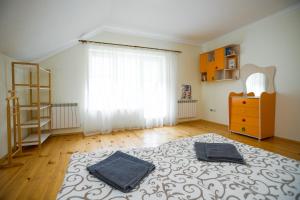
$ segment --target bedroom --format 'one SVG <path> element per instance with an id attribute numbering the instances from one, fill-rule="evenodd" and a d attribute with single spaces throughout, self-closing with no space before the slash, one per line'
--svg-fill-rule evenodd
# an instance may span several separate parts
<path id="1" fill-rule="evenodd" d="M 138 1 L 134 0 L 66 1 L 36 1 L 5 0 L 0 2 L 0 95 L 1 99 L 0 112 L 0 157 L 1 161 L 0 178 L 0 199 L 66 199 L 71 198 L 102 199 L 226 199 L 230 197 L 238 199 L 300 199 L 300 81 L 299 77 L 300 49 L 300 2 L 296 0 L 241 1 L 237 0 L 213 1 Z M 88 172 L 87 167 L 102 161 L 117 151 L 121 151 L 155 165 L 155 169 L 145 177 L 129 192 L 123 192 Z M 228 143 L 235 147 L 245 163 L 199 161 L 194 148 L 195 142 L 212 143 Z M 251 106 L 248 110 L 241 106 Z"/>

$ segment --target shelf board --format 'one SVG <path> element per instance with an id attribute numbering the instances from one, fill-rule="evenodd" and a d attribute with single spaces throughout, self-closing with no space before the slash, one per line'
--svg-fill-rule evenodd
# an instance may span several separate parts
<path id="1" fill-rule="evenodd" d="M 35 128 L 39 127 L 38 120 L 34 119 L 35 120 L 31 120 L 21 124 L 21 128 Z M 40 127 L 42 127 L 49 123 L 50 122 L 50 118 L 43 118 L 41 119 L 40 120 Z"/>
<path id="2" fill-rule="evenodd" d="M 13 62 L 14 65 L 15 63 L 15 67 L 19 67 L 24 68 L 36 70 L 36 69 L 39 64 L 37 63 L 20 62 L 19 62 Z M 44 68 L 39 66 L 39 70 L 42 71 L 49 73 L 51 73 L 50 70 Z"/>
<path id="3" fill-rule="evenodd" d="M 226 81 L 237 80 L 235 79 L 221 79 L 217 80 L 214 81 Z"/>
<path id="4" fill-rule="evenodd" d="M 236 68 L 230 69 L 228 68 L 225 68 L 221 69 L 216 69 L 216 71 L 233 71 L 238 69 Z"/>
<path id="5" fill-rule="evenodd" d="M 20 105 L 20 110 L 23 111 L 37 110 L 37 105 Z M 46 109 L 46 108 L 50 107 L 50 104 L 41 104 L 40 106 L 40 110 Z"/>
<path id="6" fill-rule="evenodd" d="M 238 56 L 238 54 L 233 54 L 229 55 L 225 55 L 225 57 L 231 57 Z"/>
<path id="7" fill-rule="evenodd" d="M 51 73 L 50 70 L 46 69 L 42 67 L 39 67 L 40 70 L 46 72 L 47 73 Z"/>
<path id="8" fill-rule="evenodd" d="M 51 88 L 48 86 L 40 85 L 39 87 L 36 85 L 34 85 L 24 84 L 19 83 L 14 85 L 17 87 L 20 87 L 17 89 L 39 89 L 37 88 L 41 89 L 45 89 L 49 90 Z"/>
<path id="9" fill-rule="evenodd" d="M 30 135 L 23 139 L 22 142 L 22 146 L 29 146 L 38 145 L 38 134 L 30 134 Z M 41 133 L 41 143 L 43 143 L 51 134 L 52 133 Z"/>

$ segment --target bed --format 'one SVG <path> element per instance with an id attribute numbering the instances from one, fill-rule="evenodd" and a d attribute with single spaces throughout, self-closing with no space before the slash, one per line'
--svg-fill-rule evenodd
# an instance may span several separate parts
<path id="1" fill-rule="evenodd" d="M 139 186 L 129 193 L 123 193 L 100 181 L 88 173 L 86 167 L 106 158 L 114 152 L 113 150 L 104 150 L 87 153 L 74 153 L 71 157 L 68 168 L 66 172 L 63 184 L 57 196 L 58 200 L 69 199 L 92 199 L 115 200 L 126 200 L 130 199 L 143 200 L 177 199 L 181 200 L 188 199 L 204 199 L 202 200 L 215 199 L 281 199 L 285 200 L 292 199 L 300 199 L 300 162 L 292 159 L 257 148 L 252 147 L 226 138 L 212 133 L 171 141 L 160 146 L 152 148 L 144 148 L 121 150 L 124 152 L 142 159 L 152 162 L 156 165 L 155 171 L 145 178 Z M 197 161 L 193 146 L 195 141 L 204 142 L 225 142 L 234 144 L 244 157 L 247 165 L 234 164 L 234 163 L 207 162 Z"/>

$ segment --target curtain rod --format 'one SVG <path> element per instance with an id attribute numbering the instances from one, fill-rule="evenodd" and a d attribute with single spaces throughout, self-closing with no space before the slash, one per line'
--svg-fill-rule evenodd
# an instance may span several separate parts
<path id="1" fill-rule="evenodd" d="M 80 40 L 78 41 L 84 44 L 88 43 L 101 44 L 109 45 L 120 46 L 129 47 L 138 48 L 147 49 L 156 50 L 165 51 L 179 53 L 183 53 L 180 51 L 166 49 L 154 48 L 150 47 L 138 46 L 132 45 L 120 44 L 114 43 L 100 42 L 94 41 L 84 40 Z"/>

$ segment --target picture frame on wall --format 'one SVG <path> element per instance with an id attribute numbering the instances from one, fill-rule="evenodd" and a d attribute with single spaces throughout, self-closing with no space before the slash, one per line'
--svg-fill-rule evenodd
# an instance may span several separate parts
<path id="1" fill-rule="evenodd" d="M 191 100 L 192 98 L 192 96 L 191 85 L 189 85 L 183 84 L 182 87 L 182 92 L 181 99 L 184 100 Z"/>

